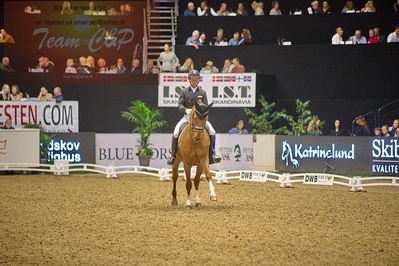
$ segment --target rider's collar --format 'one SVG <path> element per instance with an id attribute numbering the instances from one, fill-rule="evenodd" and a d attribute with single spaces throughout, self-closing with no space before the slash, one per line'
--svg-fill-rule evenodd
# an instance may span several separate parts
<path id="1" fill-rule="evenodd" d="M 190 89 L 194 92 L 198 89 L 198 85 L 196 88 L 193 88 L 190 84 Z"/>

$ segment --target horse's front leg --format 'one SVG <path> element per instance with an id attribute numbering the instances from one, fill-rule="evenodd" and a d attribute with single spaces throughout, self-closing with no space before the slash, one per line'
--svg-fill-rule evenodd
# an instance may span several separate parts
<path id="1" fill-rule="evenodd" d="M 177 196 L 176 185 L 178 177 L 178 169 L 180 162 L 177 157 L 176 160 L 172 168 L 172 178 L 173 182 L 172 199 L 172 206 L 177 206 L 178 204 L 177 200 Z"/>
<path id="2" fill-rule="evenodd" d="M 191 208 L 191 199 L 190 194 L 192 186 L 191 175 L 191 165 L 186 165 L 185 163 L 184 167 L 186 179 L 186 185 L 187 195 L 186 204 L 186 208 Z"/>
<path id="3" fill-rule="evenodd" d="M 196 207 L 202 207 L 201 201 L 200 198 L 200 193 L 199 189 L 200 179 L 202 172 L 202 168 L 199 166 L 197 166 L 196 174 L 195 177 L 194 181 L 195 191 L 195 199 Z"/>
<path id="4" fill-rule="evenodd" d="M 209 185 L 210 195 L 210 200 L 212 201 L 216 201 L 217 199 L 214 184 L 213 186 L 212 175 L 209 169 L 209 163 L 205 162 L 202 167 L 205 170 L 203 170 Z"/>

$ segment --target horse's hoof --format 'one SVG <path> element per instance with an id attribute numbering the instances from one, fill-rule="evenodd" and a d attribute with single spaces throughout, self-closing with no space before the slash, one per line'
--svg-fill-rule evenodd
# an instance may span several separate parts
<path id="1" fill-rule="evenodd" d="M 172 201 L 171 205 L 174 206 L 178 206 L 178 202 L 176 201 Z"/>
<path id="2" fill-rule="evenodd" d="M 217 197 L 215 196 L 210 196 L 210 200 L 213 201 L 217 201 Z"/>
<path id="3" fill-rule="evenodd" d="M 202 204 L 200 203 L 196 203 L 196 207 L 199 208 L 203 207 L 202 206 Z"/>
<path id="4" fill-rule="evenodd" d="M 192 209 L 192 207 L 193 206 L 189 205 L 184 206 L 187 208 L 185 209 Z"/>

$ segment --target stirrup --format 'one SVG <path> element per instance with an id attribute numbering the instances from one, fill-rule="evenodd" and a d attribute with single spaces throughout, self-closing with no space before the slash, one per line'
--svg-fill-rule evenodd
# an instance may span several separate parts
<path id="1" fill-rule="evenodd" d="M 213 164 L 222 162 L 221 161 L 221 158 L 216 156 L 217 155 L 212 155 L 214 156 L 210 156 L 209 160 L 209 164 Z"/>
<path id="2" fill-rule="evenodd" d="M 167 160 L 167 164 L 169 165 L 173 165 L 175 163 L 176 157 L 171 157 Z"/>

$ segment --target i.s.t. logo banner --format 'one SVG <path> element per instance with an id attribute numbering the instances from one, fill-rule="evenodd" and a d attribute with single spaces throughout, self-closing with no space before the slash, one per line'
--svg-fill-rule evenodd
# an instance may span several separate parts
<path id="1" fill-rule="evenodd" d="M 374 139 L 372 142 L 372 173 L 395 174 L 399 174 L 399 140 L 394 138 L 390 138 L 388 139 Z"/>

